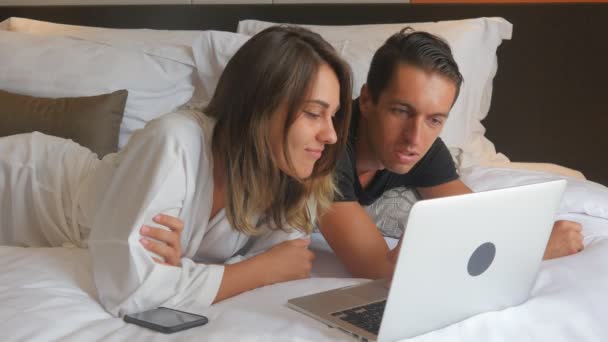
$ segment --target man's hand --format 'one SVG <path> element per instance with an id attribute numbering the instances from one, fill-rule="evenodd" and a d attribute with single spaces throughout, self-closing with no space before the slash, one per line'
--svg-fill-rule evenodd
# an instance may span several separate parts
<path id="1" fill-rule="evenodd" d="M 394 274 L 394 272 L 400 251 L 403 239 L 403 235 L 402 235 L 398 243 L 387 255 L 389 262 L 392 266 L 390 273 L 387 277 L 388 280 L 391 281 Z"/>
<path id="2" fill-rule="evenodd" d="M 396 266 L 397 261 L 401 246 L 403 238 L 403 236 L 402 236 L 399 241 L 397 245 L 388 253 L 388 257 L 389 261 L 393 266 L 393 269 L 395 265 Z"/>
<path id="3" fill-rule="evenodd" d="M 579 223 L 570 221 L 560 220 L 555 222 L 554 226 L 543 257 L 546 260 L 574 254 L 582 250 L 584 246 L 583 244 L 582 227 Z"/>
<path id="4" fill-rule="evenodd" d="M 181 266 L 181 256 L 182 252 L 181 243 L 181 235 L 184 225 L 183 221 L 175 217 L 159 214 L 152 220 L 160 225 L 167 227 L 170 231 L 160 228 L 156 228 L 143 225 L 140 232 L 143 237 L 140 240 L 145 249 L 158 255 L 164 259 L 153 258 L 157 263 L 174 266 Z"/>

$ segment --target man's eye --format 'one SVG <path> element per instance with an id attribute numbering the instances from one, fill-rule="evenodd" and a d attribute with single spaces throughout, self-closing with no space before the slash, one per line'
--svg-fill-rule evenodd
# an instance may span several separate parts
<path id="1" fill-rule="evenodd" d="M 443 124 L 443 121 L 440 119 L 435 118 L 431 118 L 430 120 L 429 118 L 431 125 L 435 126 L 439 126 Z"/>
<path id="2" fill-rule="evenodd" d="M 407 110 L 399 108 L 392 108 L 391 111 L 392 112 L 396 114 L 402 114 L 406 115 L 410 113 Z"/>

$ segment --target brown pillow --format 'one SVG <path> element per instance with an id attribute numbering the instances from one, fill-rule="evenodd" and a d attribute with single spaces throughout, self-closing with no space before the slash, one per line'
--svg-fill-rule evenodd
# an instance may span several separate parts
<path id="1" fill-rule="evenodd" d="M 0 90 L 0 137 L 36 131 L 46 134 L 70 139 L 90 149 L 97 154 L 100 158 L 109 153 L 117 151 L 118 145 L 119 130 L 128 94 L 127 90 L 119 90 L 112 93 L 95 96 L 63 98 L 40 98 L 23 95 L 15 94 Z"/>

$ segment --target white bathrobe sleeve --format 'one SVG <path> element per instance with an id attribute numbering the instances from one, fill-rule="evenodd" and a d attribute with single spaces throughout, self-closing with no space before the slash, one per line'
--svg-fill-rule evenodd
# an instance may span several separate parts
<path id="1" fill-rule="evenodd" d="M 176 216 L 181 213 L 185 201 L 191 198 L 192 189 L 187 188 L 196 182 L 190 163 L 199 163 L 191 158 L 197 154 L 206 159 L 200 129 L 189 120 L 178 119 L 162 119 L 149 123 L 144 130 L 138 131 L 124 149 L 115 157 L 108 188 L 100 207 L 96 213 L 89 243 L 92 259 L 94 276 L 100 300 L 107 311 L 116 316 L 143 311 L 160 306 L 180 307 L 193 305 L 208 306 L 213 302 L 221 283 L 224 267 L 220 265 L 209 265 L 196 263 L 182 257 L 182 267 L 173 267 L 159 264 L 153 261 L 152 256 L 141 244 L 139 231 L 142 224 L 152 224 L 152 218 L 161 212 Z M 202 211 L 205 204 L 211 207 L 211 203 L 198 203 Z M 212 177 L 209 170 L 207 176 Z"/>

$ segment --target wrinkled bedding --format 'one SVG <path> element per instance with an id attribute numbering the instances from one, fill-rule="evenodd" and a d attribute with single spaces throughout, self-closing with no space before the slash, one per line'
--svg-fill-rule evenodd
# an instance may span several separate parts
<path id="1" fill-rule="evenodd" d="M 171 335 L 165 335 L 125 323 L 105 312 L 99 303 L 92 277 L 90 257 L 87 250 L 76 248 L 40 248 L 0 247 L 0 341 L 88 341 L 92 340 L 169 341 L 354 341 L 352 337 L 287 308 L 285 303 L 290 298 L 366 281 L 350 278 L 322 237 L 315 232 L 311 246 L 316 255 L 312 278 L 273 285 L 248 292 L 208 308 L 187 308 L 188 310 L 209 316 L 210 321 L 207 325 Z M 608 340 L 608 327 L 604 323 L 608 310 L 608 189 L 598 184 L 571 178 L 558 217 L 583 223 L 586 249 L 577 255 L 543 262 L 535 285 L 527 302 L 519 306 L 500 311 L 481 314 L 439 330 L 416 337 L 410 341 L 597 341 Z M 479 167 L 463 171 L 461 179 L 476 191 L 548 180 L 561 176 L 535 171 Z M 398 240 L 386 238 L 391 246 Z"/>

